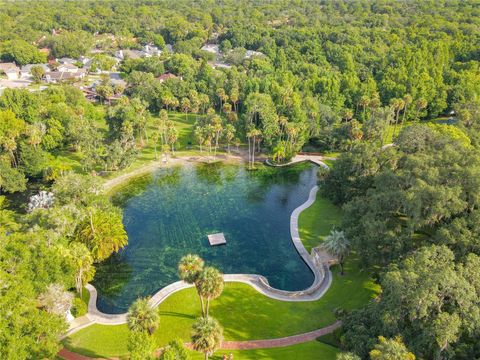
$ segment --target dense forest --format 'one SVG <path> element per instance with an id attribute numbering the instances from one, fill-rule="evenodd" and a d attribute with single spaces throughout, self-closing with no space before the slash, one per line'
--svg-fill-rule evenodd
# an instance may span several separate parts
<path id="1" fill-rule="evenodd" d="M 366 307 L 354 312 L 338 312 L 344 324 L 341 341 L 344 359 L 367 358 L 381 336 L 397 340 L 385 343 L 400 352 L 411 352 L 421 359 L 475 359 L 480 357 L 480 179 L 480 4 L 476 1 L 258 1 L 122 0 L 114 1 L 0 1 L 0 61 L 19 65 L 40 64 L 57 59 L 92 56 L 97 69 L 112 70 L 116 51 L 137 50 L 148 44 L 163 50 L 159 57 L 127 58 L 117 65 L 126 86 L 115 85 L 103 76 L 97 90 L 99 101 L 89 101 L 75 84 L 54 85 L 42 91 L 6 88 L 0 96 L 0 199 L 0 357 L 7 359 L 53 358 L 60 348 L 59 336 L 65 332 L 64 308 L 51 306 L 52 299 L 72 296 L 94 277 L 96 264 L 128 244 L 120 210 L 102 193 L 98 174 L 122 170 L 138 160 L 142 148 L 152 140 L 161 153 L 174 153 L 179 135 L 168 115 L 173 112 L 195 116 L 193 143 L 187 145 L 210 153 L 229 149 L 232 143 L 247 149 L 252 168 L 255 154 L 262 153 L 279 163 L 288 161 L 300 151 L 342 152 L 331 171 L 321 174 L 322 192 L 345 211 L 342 228 L 352 243 L 352 251 L 361 255 L 365 269 L 372 269 L 383 289 L 380 297 Z M 218 45 L 218 55 L 201 49 L 206 44 Z M 75 311 L 82 312 L 79 294 L 73 301 Z M 78 159 L 79 167 L 71 165 L 70 158 Z"/>

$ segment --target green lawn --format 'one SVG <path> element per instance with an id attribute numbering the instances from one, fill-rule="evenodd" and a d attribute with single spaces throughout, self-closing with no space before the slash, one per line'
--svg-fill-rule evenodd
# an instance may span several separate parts
<path id="1" fill-rule="evenodd" d="M 396 137 L 404 127 L 407 127 L 416 123 L 421 124 L 426 124 L 430 123 L 435 124 L 446 124 L 448 119 L 451 117 L 442 116 L 432 119 L 426 119 L 415 122 L 416 121 L 407 121 L 404 123 L 399 123 L 397 126 L 396 133 L 395 131 Z M 393 141 L 393 134 L 395 126 L 395 125 L 390 124 L 388 127 L 387 132 L 385 143 L 386 144 L 392 143 Z"/>
<path id="2" fill-rule="evenodd" d="M 198 153 L 193 134 L 196 117 L 194 114 L 188 114 L 185 118 L 185 114 L 170 112 L 169 117 L 174 123 L 178 131 L 178 140 L 175 149 L 183 154 L 187 151 L 189 153 L 193 152 Z M 153 117 L 148 127 L 147 132 L 150 141 L 145 141 L 144 147 L 139 149 L 139 153 L 132 165 L 120 172 L 113 172 L 110 176 L 116 176 L 119 174 L 130 171 L 142 165 L 155 159 L 155 148 L 151 140 L 151 136 L 156 127 L 153 126 L 155 117 Z M 68 150 L 62 150 L 57 153 L 52 161 L 61 163 L 67 165 L 76 172 L 83 173 L 81 162 L 82 157 L 81 153 Z M 98 129 L 103 132 L 108 131 L 108 126 L 105 121 L 95 123 Z M 159 157 L 160 155 L 160 144 L 157 149 Z M 103 170 L 99 168 L 98 170 Z"/>
<path id="3" fill-rule="evenodd" d="M 333 227 L 339 225 L 341 221 L 341 209 L 330 202 L 329 200 L 322 197 L 319 190 L 316 200 L 313 205 L 300 214 L 299 221 L 300 236 L 306 249 L 310 252 L 312 248 L 318 245 L 330 232 Z"/>
<path id="4" fill-rule="evenodd" d="M 321 154 L 325 157 L 338 158 L 341 154 L 341 152 L 326 152 Z"/>
<path id="5" fill-rule="evenodd" d="M 320 360 L 335 360 L 338 352 L 336 348 L 317 341 L 312 341 L 305 343 L 281 348 L 261 349 L 237 351 L 218 351 L 209 359 L 216 360 L 221 360 L 224 354 L 228 355 L 232 352 L 234 360 L 268 360 L 291 359 Z M 191 351 L 192 360 L 199 360 L 204 359 L 203 355 L 200 353 Z"/>
<path id="6" fill-rule="evenodd" d="M 178 132 L 178 139 L 174 149 L 177 151 L 189 150 L 194 144 L 193 134 L 195 121 L 195 114 L 188 114 L 186 118 L 184 114 L 176 113 L 169 113 L 169 119 L 173 121 Z M 147 133 L 148 133 L 150 141 L 146 142 L 146 146 L 141 149 L 137 158 L 130 167 L 130 170 L 143 164 L 150 161 L 155 160 L 155 148 L 153 143 L 150 138 L 155 129 L 154 122 L 155 118 L 153 118 L 148 127 Z M 160 157 L 161 148 L 159 143 L 157 149 L 157 156 Z"/>
<path id="7" fill-rule="evenodd" d="M 334 165 L 336 160 L 325 159 L 321 161 L 323 162 L 330 168 L 332 168 Z"/>
<path id="8" fill-rule="evenodd" d="M 320 300 L 313 302 L 285 302 L 274 300 L 262 295 L 247 285 L 239 283 L 227 283 L 222 296 L 211 304 L 211 315 L 217 318 L 224 328 L 225 340 L 245 340 L 274 338 L 298 334 L 329 325 L 335 321 L 333 311 L 337 308 L 352 309 L 360 307 L 376 296 L 380 288 L 372 280 L 369 273 L 360 269 L 358 260 L 353 253 L 345 264 L 345 276 L 340 276 L 337 268 L 333 267 L 333 281 L 329 290 Z M 195 290 L 191 288 L 175 293 L 159 306 L 160 326 L 154 335 L 159 348 L 175 338 L 180 338 L 185 341 L 189 340 L 191 326 L 195 318 L 200 315 L 200 305 Z M 66 340 L 65 345 L 72 350 L 89 356 L 100 357 L 125 356 L 128 333 L 126 325 L 113 326 L 93 325 L 72 335 Z M 300 233 L 308 249 L 317 245 L 330 230 L 332 226 L 339 223 L 341 216 L 341 211 L 330 203 L 318 196 L 316 202 L 302 213 L 299 220 Z M 317 351 L 324 351 L 326 360 L 333 356 L 335 349 L 327 345 L 311 342 L 294 348 L 247 351 L 239 352 L 235 359 L 254 359 L 287 358 L 288 354 L 298 354 L 297 359 L 319 359 Z"/>
<path id="9" fill-rule="evenodd" d="M 393 137 L 394 131 L 395 130 L 395 137 L 396 135 L 397 137 L 403 127 L 409 126 L 412 123 L 408 122 L 404 122 L 406 123 L 399 123 L 397 126 L 396 131 L 395 128 L 395 125 L 389 124 L 387 130 L 387 135 L 386 133 L 384 144 L 389 144 L 393 142 Z"/>

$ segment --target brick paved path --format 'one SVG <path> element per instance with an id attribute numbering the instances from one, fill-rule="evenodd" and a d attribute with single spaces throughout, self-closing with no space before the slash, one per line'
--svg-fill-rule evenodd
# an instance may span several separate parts
<path id="1" fill-rule="evenodd" d="M 337 322 L 329 326 L 306 333 L 292 336 L 274 339 L 263 340 L 243 341 L 224 341 L 222 345 L 222 350 L 242 350 L 253 349 L 270 348 L 283 347 L 302 343 L 312 341 L 321 336 L 328 334 L 332 332 L 341 326 L 341 322 L 337 320 Z"/>
<path id="2" fill-rule="evenodd" d="M 60 350 L 60 352 L 56 355 L 59 357 L 66 360 L 91 360 L 92 358 L 82 355 L 75 353 L 70 351 L 65 348 L 64 348 Z"/>

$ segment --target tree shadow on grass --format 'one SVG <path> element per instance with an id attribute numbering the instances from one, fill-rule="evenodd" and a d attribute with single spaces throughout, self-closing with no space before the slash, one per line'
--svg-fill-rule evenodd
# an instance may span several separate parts
<path id="1" fill-rule="evenodd" d="M 62 341 L 62 343 L 66 349 L 75 353 L 93 358 L 101 358 L 104 356 L 103 355 L 91 350 L 92 349 L 86 349 L 81 347 L 75 346 L 72 342 L 70 338 L 67 338 Z"/>
<path id="2" fill-rule="evenodd" d="M 196 317 L 192 315 L 189 315 L 184 313 L 169 311 L 161 311 L 161 310 L 158 312 L 161 318 L 163 316 L 177 317 L 189 319 L 196 319 Z"/>

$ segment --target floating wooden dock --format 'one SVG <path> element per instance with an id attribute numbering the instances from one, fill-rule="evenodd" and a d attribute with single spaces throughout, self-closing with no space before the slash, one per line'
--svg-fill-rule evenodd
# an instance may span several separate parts
<path id="1" fill-rule="evenodd" d="M 223 245 L 226 244 L 226 240 L 223 233 L 215 233 L 217 234 L 212 234 L 208 235 L 208 239 L 211 246 Z"/>

